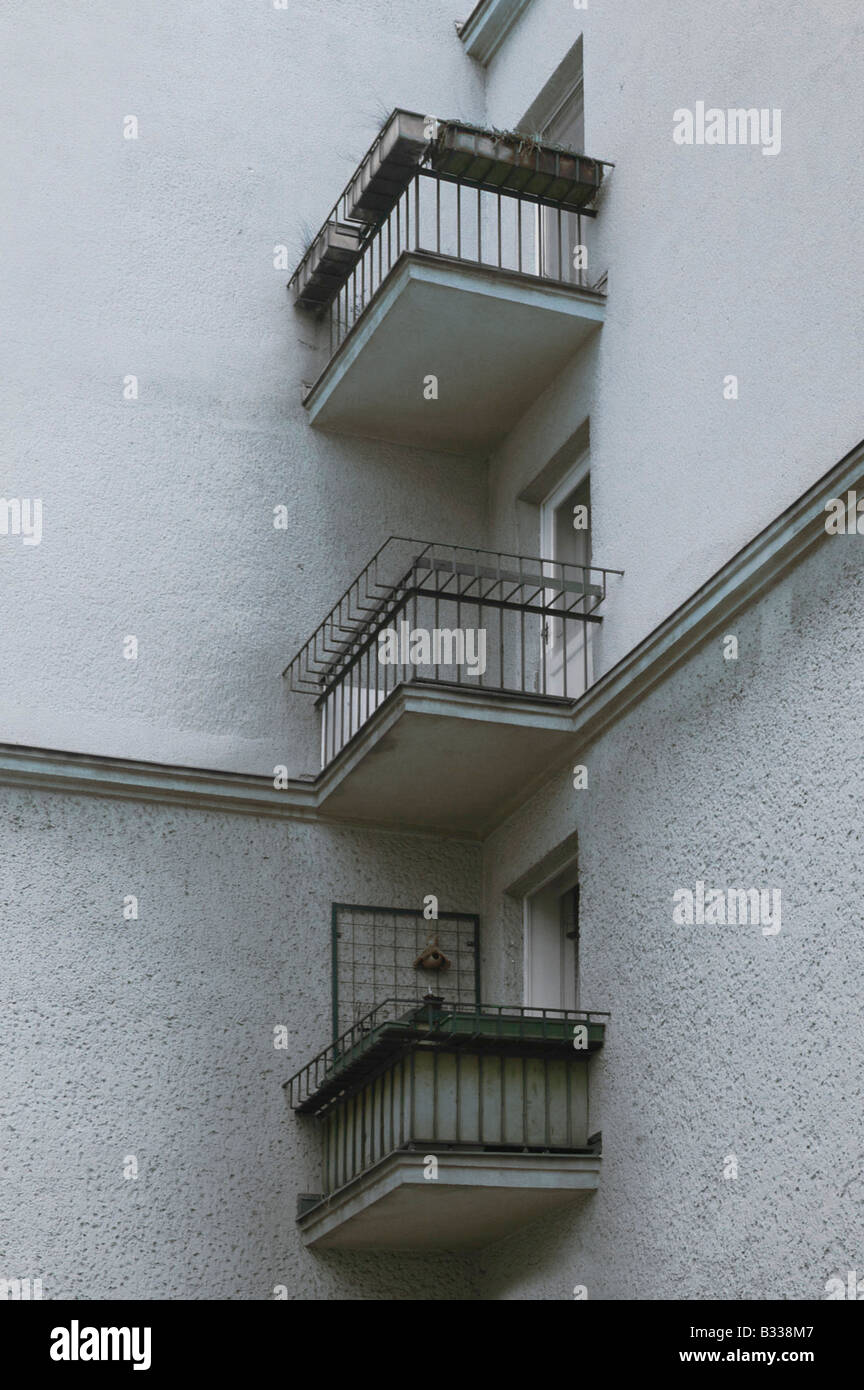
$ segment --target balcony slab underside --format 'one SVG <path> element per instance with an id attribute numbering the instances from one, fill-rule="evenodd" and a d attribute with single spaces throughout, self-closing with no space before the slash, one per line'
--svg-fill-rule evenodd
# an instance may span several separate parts
<path id="1" fill-rule="evenodd" d="M 421 252 L 403 254 L 304 401 L 312 424 L 327 430 L 422 447 L 440 452 L 483 458 L 491 451 L 602 322 L 605 300 L 600 294 L 497 268 L 471 264 Z M 437 399 L 424 398 L 424 379 L 437 376 Z"/>
<path id="2" fill-rule="evenodd" d="M 324 1248 L 429 1249 L 483 1248 L 515 1229 L 569 1203 L 598 1186 L 601 1158 L 596 1154 L 512 1153 L 431 1149 L 395 1152 L 305 1215 L 299 1224 L 304 1244 Z M 438 1157 L 438 1179 L 427 1178 L 429 1156 Z"/>
<path id="3" fill-rule="evenodd" d="M 398 687 L 322 774 L 318 805 L 334 818 L 398 826 L 404 825 L 483 837 L 565 761 L 572 733 L 572 705 L 566 701 L 519 695 L 494 695 L 477 689 L 412 685 Z"/>

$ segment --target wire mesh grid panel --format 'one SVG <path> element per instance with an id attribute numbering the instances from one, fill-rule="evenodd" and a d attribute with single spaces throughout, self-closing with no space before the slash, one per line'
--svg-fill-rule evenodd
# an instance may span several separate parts
<path id="1" fill-rule="evenodd" d="M 426 919 L 420 910 L 334 903 L 332 920 L 333 1022 L 335 1037 L 389 997 L 420 1001 L 428 993 L 444 996 L 448 1004 L 476 1005 L 479 1001 L 478 916 L 455 912 L 439 912 L 437 919 Z"/>

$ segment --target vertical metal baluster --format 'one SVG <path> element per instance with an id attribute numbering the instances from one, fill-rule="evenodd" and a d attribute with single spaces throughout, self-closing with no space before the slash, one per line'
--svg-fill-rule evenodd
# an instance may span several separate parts
<path id="1" fill-rule="evenodd" d="M 549 1072 L 549 1058 L 543 1058 L 544 1080 L 544 1133 L 545 1145 L 547 1149 L 551 1148 L 551 1130 L 550 1107 Z"/>
<path id="2" fill-rule="evenodd" d="M 497 225 L 498 247 L 498 267 L 502 268 L 502 196 L 499 190 L 497 197 Z"/>
<path id="3" fill-rule="evenodd" d="M 562 281 L 565 280 L 564 265 L 562 231 L 562 212 L 560 204 L 557 209 L 558 248 L 559 262 L 558 278 Z"/>
<path id="4" fill-rule="evenodd" d="M 342 1148 L 342 1170 L 339 1176 L 341 1180 L 339 1183 L 340 1187 L 344 1183 L 348 1167 L 348 1152 L 347 1148 L 348 1130 L 349 1126 L 348 1121 L 348 1110 L 346 1106 L 342 1123 L 342 1137 L 343 1141 Z"/>
<path id="5" fill-rule="evenodd" d="M 517 269 L 521 273 L 523 260 L 522 249 L 522 219 L 523 203 L 521 199 L 517 199 L 516 205 L 517 215 Z"/>
<path id="6" fill-rule="evenodd" d="M 583 243 L 582 238 L 582 222 L 581 213 L 577 213 L 577 244 L 581 247 Z M 580 263 L 578 275 L 578 283 L 580 288 L 584 288 L 585 268 L 581 265 L 582 258 L 580 254 Z"/>
<path id="7" fill-rule="evenodd" d="M 415 189 L 415 249 L 420 249 L 420 207 L 419 198 L 420 182 L 421 176 L 417 174 L 414 181 Z"/>
<path id="8" fill-rule="evenodd" d="M 589 625 L 583 617 L 582 623 L 583 629 L 583 665 L 584 669 L 583 680 L 583 691 L 587 691 L 589 683 L 588 652 L 588 634 Z M 590 575 L 590 571 L 583 570 L 584 580 L 584 584 L 587 585 Z M 584 610 L 584 599 L 583 601 L 583 612 Z"/>
<path id="9" fill-rule="evenodd" d="M 366 1150 L 368 1129 L 367 1113 L 369 1104 L 370 1090 L 366 1086 L 360 1096 L 361 1110 L 360 1133 L 360 1166 L 361 1170 L 367 1166 L 367 1154 Z M 375 1082 L 373 1079 L 371 1090 L 371 1102 L 374 1111 Z"/>
<path id="10" fill-rule="evenodd" d="M 520 650 L 518 674 L 519 682 L 518 688 L 527 692 L 527 675 L 525 667 L 525 613 L 524 606 L 525 598 L 523 563 L 520 557 L 518 570 L 519 580 L 519 596 L 520 600 L 519 613 L 520 639 Z"/>
<path id="11" fill-rule="evenodd" d="M 562 650 L 563 682 L 563 694 L 567 699 L 568 689 L 568 666 L 569 666 L 567 649 L 568 643 L 568 632 L 567 601 L 565 595 L 564 585 L 568 567 L 562 563 L 561 569 L 562 601 L 561 599 L 562 611 L 561 628 Z"/>
<path id="12" fill-rule="evenodd" d="M 437 175 L 435 179 L 436 197 L 436 250 L 439 255 L 441 251 L 441 180 Z"/>
<path id="13" fill-rule="evenodd" d="M 456 185 L 457 195 L 457 258 L 461 258 L 461 182 L 457 181 Z"/>
<path id="14" fill-rule="evenodd" d="M 477 259 L 478 263 L 482 264 L 482 239 L 481 216 L 481 190 L 478 185 L 477 192 Z"/>
<path id="15" fill-rule="evenodd" d="M 344 718 L 345 678 L 344 672 L 340 679 L 337 687 L 339 698 L 339 748 L 341 748 L 344 742 Z"/>
<path id="16" fill-rule="evenodd" d="M 390 1105 L 389 1128 L 389 1144 L 391 1148 L 395 1148 L 395 1090 L 396 1068 L 390 1071 Z"/>
<path id="17" fill-rule="evenodd" d="M 505 1076 L 504 1057 L 500 1054 L 497 1059 L 498 1063 L 499 1085 L 499 1098 L 500 1112 L 499 1116 L 500 1126 L 500 1141 L 502 1145 L 506 1143 L 506 1118 L 505 1095 L 506 1088 L 505 1081 Z M 500 1033 L 500 1016 L 497 1021 L 499 1026 L 498 1030 Z"/>
<path id="18" fill-rule="evenodd" d="M 416 1139 L 416 1088 L 415 1079 L 416 1075 L 415 1058 L 416 1055 L 413 1049 L 410 1054 L 410 1136 L 411 1140 Z"/>

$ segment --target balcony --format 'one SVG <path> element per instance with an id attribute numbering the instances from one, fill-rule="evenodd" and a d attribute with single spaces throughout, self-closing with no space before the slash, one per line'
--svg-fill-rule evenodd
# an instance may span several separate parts
<path id="1" fill-rule="evenodd" d="M 604 303 L 597 272 L 582 264 L 581 246 L 591 266 L 590 221 L 607 164 L 521 137 L 396 110 L 385 125 L 289 282 L 297 307 L 327 320 L 326 364 L 303 400 L 313 424 L 324 429 L 484 458 L 603 321 Z"/>
<path id="2" fill-rule="evenodd" d="M 589 1057 L 604 1044 L 606 1014 L 445 1003 L 440 996 L 426 995 L 422 1001 L 389 999 L 359 1021 L 286 1083 L 289 1102 L 297 1113 L 317 1116 L 322 1142 L 321 1192 L 299 1198 L 298 1221 L 304 1243 L 317 1247 L 415 1249 L 480 1247 L 596 1188 L 600 1170 L 599 1135 L 589 1139 Z"/>
<path id="3" fill-rule="evenodd" d="M 292 691 L 314 695 L 321 715 L 321 774 L 317 783 L 320 807 L 332 817 L 483 836 L 567 758 L 573 704 L 592 681 L 592 631 L 600 622 L 609 578 L 622 572 L 451 545 L 393 537 L 385 543 L 284 670 Z"/>

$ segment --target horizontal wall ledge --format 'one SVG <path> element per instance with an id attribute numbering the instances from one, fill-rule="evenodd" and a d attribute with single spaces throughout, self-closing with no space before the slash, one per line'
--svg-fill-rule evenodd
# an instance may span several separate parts
<path id="1" fill-rule="evenodd" d="M 592 740 L 678 667 L 704 641 L 739 610 L 762 594 L 822 544 L 843 544 L 846 538 L 826 533 L 826 505 L 830 499 L 845 498 L 850 490 L 864 497 L 864 439 L 730 559 L 714 575 L 605 674 L 578 700 L 573 712 L 573 731 L 578 740 L 572 751 Z"/>
<path id="2" fill-rule="evenodd" d="M 825 503 L 853 491 L 864 497 L 864 440 L 731 559 L 684 604 L 659 625 L 576 702 L 544 713 L 549 733 L 561 739 L 561 758 L 571 757 L 676 668 L 707 637 L 739 609 L 757 597 L 821 544 L 845 544 L 848 538 L 827 535 Z M 361 824 L 387 830 L 387 810 L 379 808 L 377 818 L 357 818 L 338 793 L 352 750 L 312 781 L 293 781 L 281 791 L 266 777 L 165 765 L 0 743 L 0 785 L 37 787 L 42 790 L 172 804 L 251 815 Z M 418 787 L 406 806 L 407 816 L 400 833 L 425 833 L 424 788 Z M 489 719 L 490 712 L 472 708 L 470 695 L 463 691 L 458 697 L 457 718 Z M 432 701 L 454 696 L 428 690 L 416 698 L 426 700 L 426 714 L 433 714 Z M 525 801 L 536 789 L 536 778 L 529 779 L 519 795 Z M 480 831 L 460 832 L 458 838 L 473 840 L 483 837 Z M 385 717 L 396 717 L 396 705 Z M 505 720 L 514 714 L 499 710 Z"/>
<path id="3" fill-rule="evenodd" d="M 0 785 L 24 786 L 118 799 L 173 804 L 259 816 L 315 818 L 317 799 L 313 782 L 294 781 L 284 790 L 277 790 L 271 777 L 145 762 L 11 744 L 0 744 Z"/>

